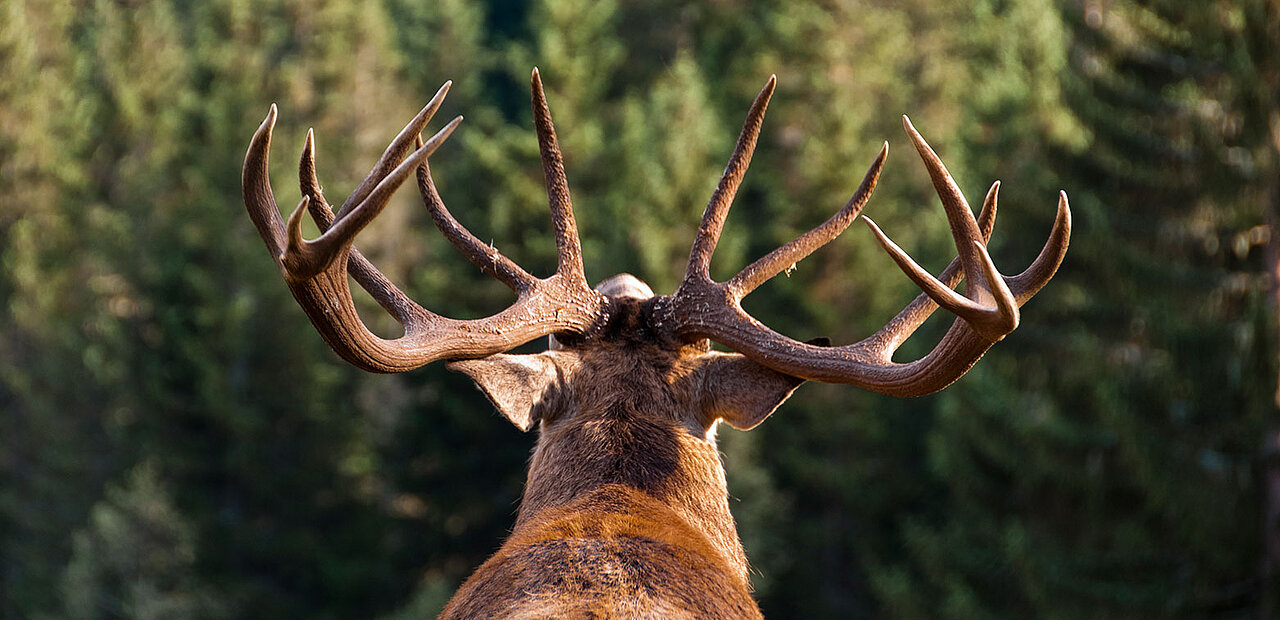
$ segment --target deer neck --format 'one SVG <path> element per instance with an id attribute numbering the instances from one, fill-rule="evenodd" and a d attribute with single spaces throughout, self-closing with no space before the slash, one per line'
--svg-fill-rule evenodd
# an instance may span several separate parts
<path id="1" fill-rule="evenodd" d="M 560 509 L 605 489 L 641 493 L 670 509 L 662 518 L 676 518 L 707 537 L 707 541 L 745 580 L 747 575 L 746 557 L 729 510 L 725 476 L 713 432 L 703 435 L 676 421 L 677 417 L 636 416 L 625 410 L 605 411 L 587 422 L 543 429 L 534 453 L 514 533 L 519 536 L 521 528 L 538 522 L 540 514 Z"/>

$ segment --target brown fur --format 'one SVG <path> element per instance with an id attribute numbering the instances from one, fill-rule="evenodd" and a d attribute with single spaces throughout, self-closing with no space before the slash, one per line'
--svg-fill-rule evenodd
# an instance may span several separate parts
<path id="1" fill-rule="evenodd" d="M 801 382 L 730 354 L 708 352 L 704 343 L 665 343 L 650 327 L 650 300 L 624 295 L 611 298 L 609 319 L 597 332 L 536 356 L 499 356 L 451 365 L 471 376 L 508 417 L 519 424 L 538 422 L 539 438 L 531 460 L 526 489 L 512 535 L 461 587 L 442 614 L 443 618 L 552 617 L 753 618 L 761 615 L 750 595 L 747 561 L 728 506 L 724 473 L 715 442 L 714 425 L 723 417 L 750 427 L 764 418 Z"/>

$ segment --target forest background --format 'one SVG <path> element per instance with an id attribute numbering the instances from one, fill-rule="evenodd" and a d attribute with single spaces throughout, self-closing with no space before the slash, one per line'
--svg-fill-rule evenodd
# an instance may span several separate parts
<path id="1" fill-rule="evenodd" d="M 1280 201 L 1280 8 L 1277 0 L 724 0 L 706 3 L 622 0 L 208 0 L 3 0 L 0 10 L 0 613 L 2 618 L 413 617 L 433 613 L 510 528 L 533 438 L 505 423 L 466 381 L 436 365 L 399 376 L 362 375 L 330 354 L 288 294 L 242 208 L 239 173 L 248 140 L 273 101 L 281 108 L 271 166 L 282 205 L 297 201 L 295 163 L 309 125 L 315 128 L 321 177 L 331 197 L 349 192 L 395 133 L 447 78 L 455 83 L 441 116 L 468 118 L 431 162 L 443 196 L 464 224 L 538 275 L 550 273 L 555 258 L 528 104 L 528 71 L 540 66 L 567 160 L 590 280 L 629 270 L 669 293 L 751 98 L 772 72 L 780 78 L 758 151 L 712 269 L 720 278 L 827 217 L 845 202 L 884 139 L 895 145 L 868 213 L 930 269 L 939 270 L 954 252 L 939 204 L 899 125 L 908 112 L 972 199 L 1003 180 L 993 255 L 1011 273 L 1029 263 L 1050 229 L 1058 189 L 1068 190 L 1076 221 L 1070 252 L 1057 278 L 1025 308 L 1023 324 L 961 381 L 935 396 L 899 401 L 844 386 L 807 385 L 757 431 L 721 431 L 731 493 L 759 600 L 769 617 L 1036 618 L 1262 617 L 1275 609 L 1277 446 L 1276 218 Z M 747 309 L 785 334 L 852 342 L 872 332 L 915 294 L 912 285 L 860 226 L 748 298 Z M 428 308 L 462 318 L 490 313 L 510 302 L 505 288 L 474 270 L 443 241 L 409 187 L 357 244 Z M 901 357 L 927 350 L 946 322 L 935 320 Z"/>

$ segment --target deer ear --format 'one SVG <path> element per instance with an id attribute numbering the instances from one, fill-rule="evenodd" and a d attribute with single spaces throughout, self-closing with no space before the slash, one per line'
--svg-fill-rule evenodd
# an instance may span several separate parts
<path id="1" fill-rule="evenodd" d="M 717 419 L 722 419 L 737 430 L 748 430 L 758 425 L 783 403 L 804 380 L 772 370 L 736 353 L 709 352 L 703 355 L 697 372 L 701 380 L 700 391 L 702 400 L 703 428 L 710 428 Z"/>
<path id="2" fill-rule="evenodd" d="M 552 359 L 545 354 L 514 355 L 496 354 L 484 358 L 453 361 L 446 365 L 449 370 L 460 372 L 469 376 L 499 411 L 503 415 L 522 431 L 528 431 L 539 420 L 540 404 L 549 389 L 559 381 L 559 373 Z"/>

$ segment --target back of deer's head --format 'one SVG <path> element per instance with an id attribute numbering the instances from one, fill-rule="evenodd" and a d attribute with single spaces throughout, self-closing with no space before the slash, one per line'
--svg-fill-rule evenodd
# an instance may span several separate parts
<path id="1" fill-rule="evenodd" d="M 745 561 L 728 511 L 724 475 L 715 442 L 715 428 L 720 419 L 741 430 L 757 426 L 803 381 L 764 367 L 740 355 L 711 351 L 706 340 L 684 343 L 662 333 L 659 303 L 647 285 L 627 273 L 609 279 L 596 288 L 605 298 L 597 327 L 587 334 L 552 337 L 550 350 L 537 354 L 517 355 L 497 354 L 483 358 L 450 362 L 449 367 L 469 375 L 504 416 L 523 431 L 537 426 L 540 431 L 516 528 L 547 508 L 564 505 L 605 485 L 618 484 L 643 492 L 671 506 L 708 536 L 721 554 L 745 571 Z"/>
<path id="2" fill-rule="evenodd" d="M 300 167 L 302 201 L 287 221 L 282 219 L 268 182 L 267 159 L 275 106 L 254 136 L 244 165 L 244 194 L 249 213 L 293 294 L 332 349 L 354 365 L 375 372 L 401 372 L 441 359 L 473 378 L 504 416 L 521 429 L 541 429 L 519 521 L 606 484 L 622 484 L 670 504 L 706 531 L 733 528 L 724 503 L 723 474 L 714 445 L 714 427 L 720 419 L 741 430 L 760 424 L 803 380 L 848 383 L 890 395 L 913 396 L 938 391 L 965 373 L 987 349 L 1019 325 L 1019 308 L 1053 276 L 1067 249 L 1071 222 L 1065 194 L 1060 194 L 1057 216 L 1049 241 L 1030 267 L 1017 276 L 1001 276 L 985 250 L 994 222 L 999 183 L 991 185 L 977 219 L 938 157 L 904 117 L 904 126 L 930 174 L 953 231 L 959 256 L 935 279 L 864 218 L 877 240 L 923 292 L 878 331 L 860 342 L 839 346 L 793 340 L 769 329 L 744 311 L 739 302 L 755 288 L 839 235 L 857 218 L 873 191 L 889 148 L 886 142 L 851 199 L 827 221 L 747 266 L 726 282 L 713 282 L 707 270 L 732 200 L 748 166 L 775 82 L 772 76 L 752 105 L 735 149 L 705 211 L 682 282 L 674 294 L 655 296 L 644 283 L 626 274 L 612 278 L 593 291 L 586 281 L 564 168 L 537 70 L 532 75 L 533 109 L 559 257 L 555 274 L 537 279 L 462 227 L 442 204 L 426 161 L 462 120 L 455 119 L 424 143 L 419 135 L 443 100 L 448 83 L 393 141 L 369 175 L 334 214 L 315 177 L 313 140 L 309 132 Z M 440 230 L 472 263 L 516 292 L 515 304 L 494 316 L 477 320 L 454 320 L 432 313 L 408 298 L 352 247 L 355 235 L 381 211 L 396 188 L 415 172 L 425 205 Z M 893 352 L 939 305 L 957 316 L 933 351 L 910 363 L 893 362 Z M 348 286 L 348 274 L 404 326 L 405 335 L 388 341 L 372 334 L 358 318 Z M 552 336 L 550 351 L 531 355 L 508 355 L 503 352 L 543 336 Z M 323 233 L 315 240 L 302 239 L 302 211 L 309 211 Z M 734 534 L 720 551 L 742 556 Z M 709 340 L 733 349 L 732 354 L 709 350 Z M 952 290 L 962 279 L 967 283 L 963 295 Z"/>

